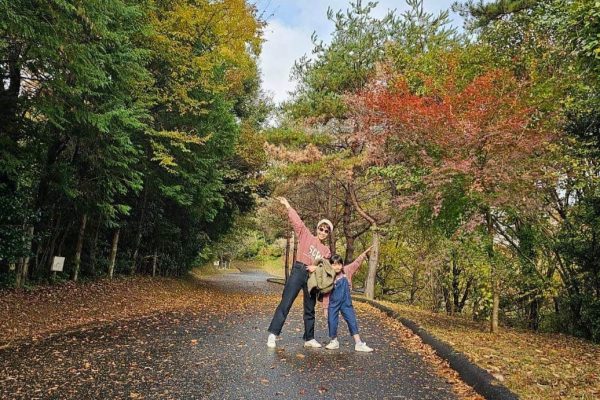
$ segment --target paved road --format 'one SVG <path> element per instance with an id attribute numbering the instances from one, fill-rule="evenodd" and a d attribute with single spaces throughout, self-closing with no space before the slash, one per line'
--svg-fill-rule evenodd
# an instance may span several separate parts
<path id="1" fill-rule="evenodd" d="M 277 349 L 268 349 L 265 343 L 267 327 L 282 286 L 265 282 L 265 275 L 250 272 L 209 278 L 206 283 L 210 288 L 239 300 L 239 308 L 234 304 L 213 310 L 170 312 L 61 335 L 42 341 L 0 350 L 0 399 L 321 399 L 455 399 L 449 384 L 435 374 L 419 356 L 403 348 L 394 331 L 381 322 L 380 315 L 359 310 L 359 324 L 364 338 L 375 351 L 369 354 L 354 352 L 350 336 L 341 337 L 341 349 L 333 352 L 322 349 L 306 349 L 302 347 L 301 295 L 292 310 Z M 317 339 L 326 343 L 326 322 L 321 316 L 317 322 Z M 340 333 L 346 333 L 346 326 L 340 326 Z"/>

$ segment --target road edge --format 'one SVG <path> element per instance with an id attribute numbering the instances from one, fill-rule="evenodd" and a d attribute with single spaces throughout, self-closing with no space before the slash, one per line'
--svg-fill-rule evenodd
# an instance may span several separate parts
<path id="1" fill-rule="evenodd" d="M 489 400 L 516 400 L 520 398 L 517 395 L 504 386 L 487 371 L 472 362 L 462 353 L 454 349 L 447 343 L 437 338 L 413 321 L 403 317 L 396 311 L 376 301 L 356 296 L 352 296 L 353 300 L 370 305 L 382 311 L 388 316 L 397 320 L 409 329 L 415 334 L 420 337 L 423 342 L 433 348 L 437 355 L 448 362 L 451 368 L 455 370 L 463 381 L 473 387 L 475 391 L 484 397 Z"/>
<path id="2" fill-rule="evenodd" d="M 462 380 L 469 385 L 479 394 L 488 400 L 519 400 L 518 396 L 503 385 L 487 371 L 469 360 L 464 354 L 454 349 L 447 343 L 437 338 L 413 321 L 403 317 L 396 311 L 376 301 L 353 295 L 353 300 L 367 304 L 383 312 L 388 316 L 397 320 L 409 329 L 415 334 L 420 337 L 423 342 L 431 347 L 439 357 L 447 361 L 451 368 L 457 372 Z M 268 282 L 284 285 L 286 280 L 278 278 L 267 278 Z"/>

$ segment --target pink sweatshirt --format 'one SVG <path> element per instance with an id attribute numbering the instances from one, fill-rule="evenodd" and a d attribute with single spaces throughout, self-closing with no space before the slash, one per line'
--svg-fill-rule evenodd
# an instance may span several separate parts
<path id="1" fill-rule="evenodd" d="M 305 225 L 295 210 L 291 206 L 288 210 L 288 216 L 293 226 L 296 237 L 298 243 L 297 260 L 307 265 L 314 265 L 316 259 L 323 258 L 329 258 L 331 254 L 329 247 L 322 244 L 317 237 L 315 237 Z"/>
<path id="2" fill-rule="evenodd" d="M 366 257 L 365 253 L 361 255 L 351 263 L 343 267 L 343 271 L 338 274 L 335 279 L 336 281 L 343 278 L 347 278 L 350 289 L 352 289 L 352 278 L 354 274 L 359 268 Z M 322 305 L 324 309 L 328 309 L 329 299 L 331 292 L 330 292 L 323 295 L 322 301 Z"/>

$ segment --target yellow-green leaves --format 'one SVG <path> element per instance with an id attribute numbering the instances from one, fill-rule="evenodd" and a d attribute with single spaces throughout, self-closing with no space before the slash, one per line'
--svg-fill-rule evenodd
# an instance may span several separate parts
<path id="1" fill-rule="evenodd" d="M 198 93 L 224 94 L 228 97 L 238 95 L 243 91 L 243 83 L 257 74 L 255 62 L 260 49 L 262 24 L 256 17 L 254 9 L 242 0 L 226 0 L 217 2 L 177 0 L 157 6 L 152 18 L 155 33 L 151 44 L 155 52 L 159 98 L 169 110 L 176 109 L 183 113 L 192 112 L 202 112 L 211 104 L 207 99 L 199 97 Z"/>

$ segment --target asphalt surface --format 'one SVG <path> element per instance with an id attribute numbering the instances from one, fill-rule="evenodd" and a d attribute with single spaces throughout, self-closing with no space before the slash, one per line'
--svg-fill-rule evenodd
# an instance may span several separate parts
<path id="1" fill-rule="evenodd" d="M 372 353 L 356 353 L 343 320 L 340 325 L 340 349 L 335 351 L 303 348 L 302 300 L 300 295 L 291 311 L 276 349 L 266 348 L 266 330 L 282 289 L 280 285 L 266 282 L 264 274 L 252 272 L 211 277 L 205 284 L 221 294 L 244 294 L 244 305 L 199 311 L 191 310 L 156 314 L 152 316 L 54 336 L 48 339 L 0 350 L 0 399 L 308 399 L 455 399 L 451 385 L 433 371 L 432 367 L 416 354 L 404 349 L 395 332 L 381 321 L 382 315 L 358 310 L 358 317 L 362 338 L 376 350 Z M 327 341 L 326 320 L 318 316 L 316 338 L 324 345 Z"/>

